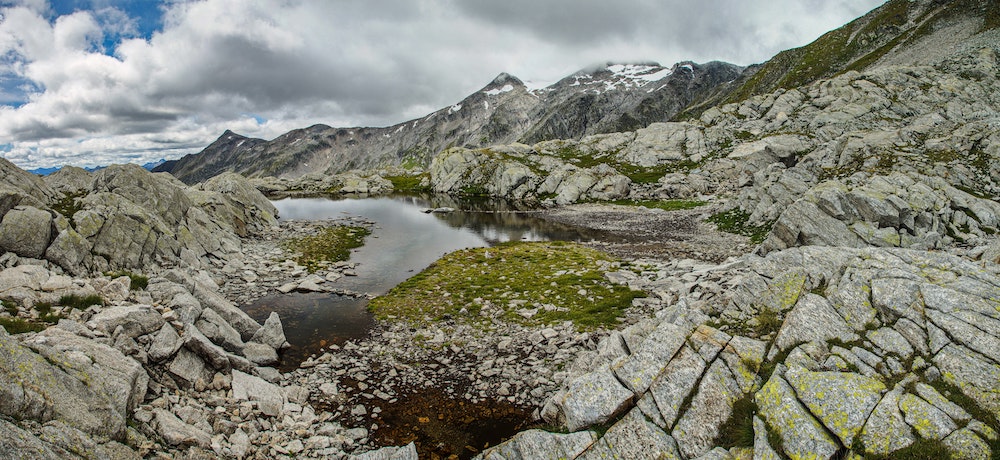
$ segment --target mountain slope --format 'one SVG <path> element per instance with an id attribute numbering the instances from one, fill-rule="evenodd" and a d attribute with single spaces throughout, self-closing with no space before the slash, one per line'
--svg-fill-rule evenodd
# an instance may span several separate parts
<path id="1" fill-rule="evenodd" d="M 780 52 L 765 63 L 748 67 L 740 78 L 720 88 L 719 92 L 693 104 L 678 115 L 678 120 L 696 117 L 708 108 L 722 104 L 742 101 L 752 96 L 798 87 L 851 70 L 861 70 L 886 65 L 929 64 L 972 47 L 988 45 L 990 40 L 996 40 L 995 30 L 1000 24 L 1000 3 L 988 0 L 891 0 L 867 14 L 839 28 L 827 33 L 808 45 Z"/>
<path id="2" fill-rule="evenodd" d="M 692 101 L 706 97 L 721 83 L 738 77 L 742 68 L 717 61 L 703 65 L 687 62 L 668 68 L 655 64 L 610 64 L 578 72 L 544 89 L 530 90 L 517 78 L 503 73 L 486 86 L 458 103 L 418 119 L 383 128 L 336 128 L 320 125 L 290 132 L 270 141 L 247 138 L 228 131 L 203 151 L 160 166 L 156 171 L 171 172 L 184 182 L 194 183 L 227 171 L 253 176 L 297 177 L 310 172 L 336 173 L 356 168 L 370 168 L 394 165 L 426 166 L 435 154 L 450 146 L 478 146 L 559 138 L 579 138 L 590 134 L 612 132 L 667 120 Z"/>

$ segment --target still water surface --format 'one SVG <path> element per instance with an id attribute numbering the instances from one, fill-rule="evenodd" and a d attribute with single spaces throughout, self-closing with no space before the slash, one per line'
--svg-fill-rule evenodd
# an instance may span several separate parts
<path id="1" fill-rule="evenodd" d="M 450 197 L 392 196 L 394 197 L 330 199 L 322 198 L 292 198 L 274 201 L 281 219 L 308 220 L 338 219 L 353 217 L 375 222 L 376 227 L 363 246 L 352 253 L 350 261 L 360 263 L 355 270 L 358 276 L 341 278 L 335 285 L 352 291 L 381 294 L 425 268 L 446 253 L 463 248 L 482 247 L 509 241 L 547 241 L 552 240 L 575 241 L 608 240 L 610 236 L 600 232 L 574 228 L 540 219 L 533 213 L 499 201 L 456 201 Z M 293 347 L 282 354 L 281 370 L 293 369 L 310 354 L 318 352 L 321 347 L 364 336 L 375 322 L 366 309 L 367 300 L 327 294 L 309 293 L 270 295 L 243 307 L 251 316 L 261 322 L 273 311 L 277 311 L 281 317 L 286 337 Z M 426 214 L 423 209 L 452 206 L 456 212 Z"/>

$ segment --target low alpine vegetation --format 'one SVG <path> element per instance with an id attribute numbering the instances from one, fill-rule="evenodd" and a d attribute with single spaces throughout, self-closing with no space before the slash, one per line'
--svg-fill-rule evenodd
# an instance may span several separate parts
<path id="1" fill-rule="evenodd" d="M 369 308 L 381 319 L 405 319 L 418 326 L 446 319 L 486 325 L 497 319 L 529 325 L 555 324 L 570 320 L 581 330 L 615 326 L 634 298 L 643 296 L 642 292 L 609 283 L 604 276 L 605 271 L 617 265 L 617 261 L 600 252 L 574 243 L 556 242 L 502 244 L 494 247 L 460 250 L 447 255 L 426 269 L 370 303 Z"/>
<path id="2" fill-rule="evenodd" d="M 334 262 L 349 260 L 351 249 L 363 246 L 365 237 L 372 233 L 367 228 L 355 226 L 332 226 L 323 228 L 318 234 L 285 240 L 281 245 L 285 250 L 296 253 L 295 260 L 298 264 L 305 266 L 311 272 L 315 272 L 324 266 Z"/>

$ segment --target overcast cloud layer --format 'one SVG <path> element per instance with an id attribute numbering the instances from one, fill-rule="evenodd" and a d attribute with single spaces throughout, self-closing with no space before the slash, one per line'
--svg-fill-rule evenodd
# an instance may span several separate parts
<path id="1" fill-rule="evenodd" d="M 881 4 L 882 0 L 405 0 L 252 0 L 165 1 L 152 7 L 159 18 L 155 32 L 143 21 L 120 2 L 104 0 L 73 0 L 82 9 L 62 15 L 44 0 L 0 1 L 0 154 L 22 167 L 33 168 L 67 164 L 89 166 L 121 162 L 144 162 L 198 151 L 228 129 L 253 137 L 272 138 L 289 130 L 320 123 L 336 126 L 384 126 L 414 118 L 456 102 L 487 83 L 503 71 L 535 83 L 553 82 L 581 68 L 605 61 L 656 61 L 667 66 L 682 60 L 721 60 L 743 65 L 764 61 L 782 49 L 801 46 Z"/>

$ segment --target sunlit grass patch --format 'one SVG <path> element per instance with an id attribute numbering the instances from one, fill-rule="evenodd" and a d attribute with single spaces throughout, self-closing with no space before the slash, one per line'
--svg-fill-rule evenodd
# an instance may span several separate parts
<path id="1" fill-rule="evenodd" d="M 371 301 L 368 307 L 381 319 L 403 319 L 419 325 L 450 318 L 460 321 L 486 324 L 495 319 L 530 325 L 555 324 L 570 320 L 581 330 L 617 325 L 619 318 L 634 298 L 644 296 L 642 292 L 609 283 L 603 275 L 616 263 L 614 259 L 603 253 L 574 243 L 556 242 L 526 243 L 517 242 L 492 247 L 461 250 L 449 254 L 384 295 Z"/>

